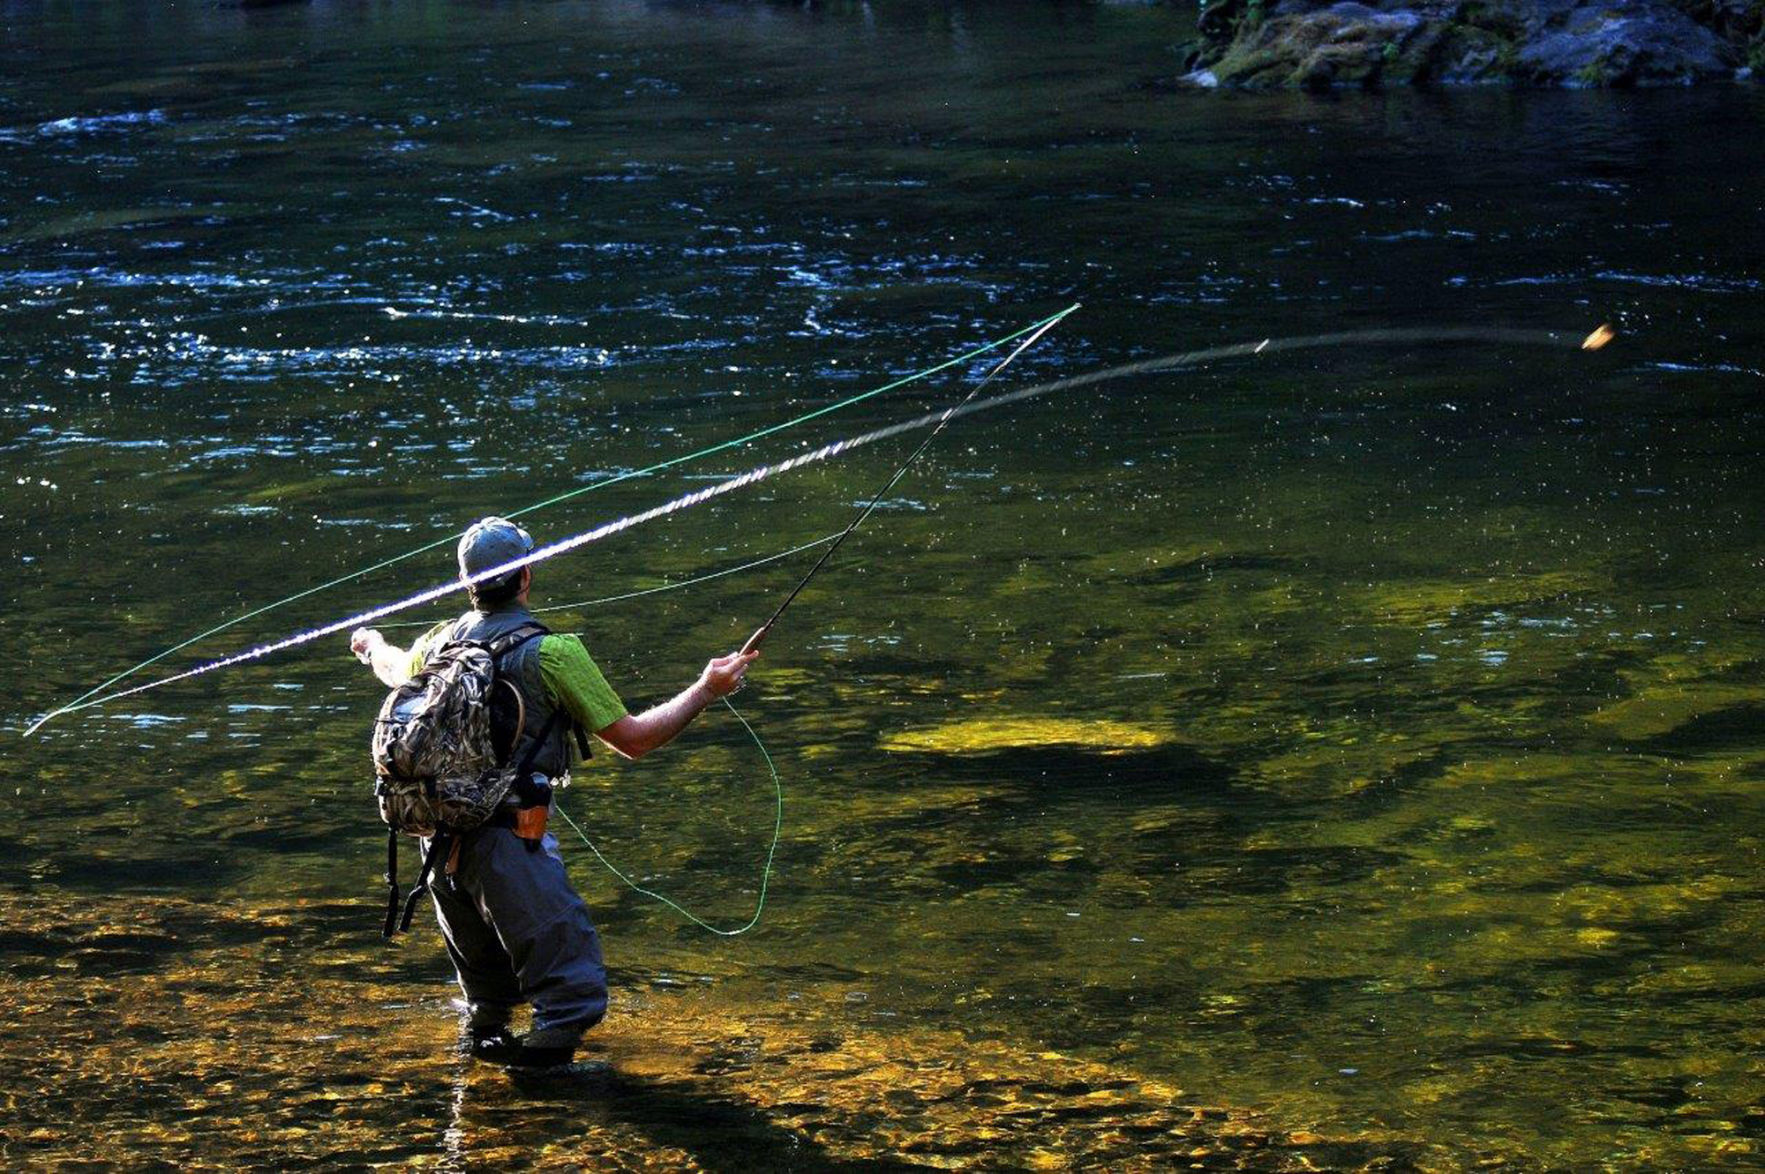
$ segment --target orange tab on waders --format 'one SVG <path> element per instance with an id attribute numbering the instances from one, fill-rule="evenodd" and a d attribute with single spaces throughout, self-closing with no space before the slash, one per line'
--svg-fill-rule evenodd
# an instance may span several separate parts
<path id="1" fill-rule="evenodd" d="M 530 841 L 536 842 L 542 839 L 546 833 L 550 807 L 549 802 L 522 808 L 516 812 L 514 831 L 517 837 Z"/>

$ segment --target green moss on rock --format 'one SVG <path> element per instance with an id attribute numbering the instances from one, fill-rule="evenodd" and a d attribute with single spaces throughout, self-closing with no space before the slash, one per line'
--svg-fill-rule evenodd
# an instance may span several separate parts
<path id="1" fill-rule="evenodd" d="M 1762 63 L 1759 5 L 1751 0 L 1623 0 L 1595 5 L 1589 0 L 1474 0 L 1455 6 L 1423 2 L 1410 5 L 1286 0 L 1268 10 L 1229 0 L 1207 6 L 1201 26 L 1204 44 L 1184 57 L 1191 85 L 1266 88 L 1332 89 L 1502 81 L 1538 85 L 1618 87 L 1675 83 L 1734 75 L 1737 65 Z"/>

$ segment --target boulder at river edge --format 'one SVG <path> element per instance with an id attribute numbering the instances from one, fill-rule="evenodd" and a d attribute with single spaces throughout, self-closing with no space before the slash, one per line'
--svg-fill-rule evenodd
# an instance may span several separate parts
<path id="1" fill-rule="evenodd" d="M 1754 66 L 1765 64 L 1765 40 L 1760 39 L 1765 0 L 1423 0 L 1419 3 L 1282 0 L 1265 9 L 1263 0 L 1211 0 L 1202 7 L 1201 42 L 1184 47 L 1184 87 L 1325 88 L 1484 83 L 1619 87 L 1752 77 Z"/>

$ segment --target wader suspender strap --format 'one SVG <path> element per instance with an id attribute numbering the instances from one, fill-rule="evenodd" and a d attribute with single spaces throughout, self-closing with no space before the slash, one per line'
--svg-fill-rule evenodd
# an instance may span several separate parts
<path id="1" fill-rule="evenodd" d="M 453 837 L 447 830 L 438 829 L 430 841 L 413 888 L 408 895 L 402 894 L 397 880 L 398 832 L 389 828 L 386 880 L 389 891 L 383 938 L 391 940 L 397 933 L 409 931 L 418 900 L 426 892 L 438 861 L 444 860 L 451 849 Z M 500 676 L 500 661 L 502 657 L 532 639 L 548 634 L 548 629 L 535 623 L 524 625 L 498 639 L 486 643 L 486 649 L 491 655 L 495 672 Z M 529 779 L 533 763 L 551 733 L 562 709 L 554 710 L 522 762 L 516 782 L 517 787 L 530 787 Z M 537 847 L 537 841 L 528 843 L 531 850 Z"/>
<path id="2" fill-rule="evenodd" d="M 388 903 L 383 931 L 383 938 L 390 939 L 395 935 L 401 895 L 401 890 L 397 880 L 398 839 L 400 834 L 396 828 L 389 828 L 387 848 L 387 864 L 385 879 L 389 890 Z"/>
<path id="3" fill-rule="evenodd" d="M 427 851 L 422 855 L 422 863 L 414 885 L 405 901 L 398 928 L 401 933 L 409 930 L 418 900 L 426 893 L 437 862 L 444 860 L 451 849 L 452 834 L 444 830 L 437 830 L 436 834 L 431 837 Z"/>
<path id="4" fill-rule="evenodd" d="M 493 642 L 491 648 L 500 670 L 500 658 L 534 638 L 550 634 L 549 630 L 536 622 L 521 627 L 504 637 L 500 646 Z M 518 782 L 530 778 L 533 762 L 553 731 L 561 710 L 555 707 L 553 715 L 542 729 L 521 766 Z M 586 729 L 572 718 L 569 731 L 574 738 L 581 762 L 592 758 L 592 746 Z"/>
<path id="5" fill-rule="evenodd" d="M 555 706 L 518 765 L 512 789 L 521 797 L 525 797 L 532 792 L 531 778 L 535 761 L 552 734 L 563 711 L 562 706 Z M 506 638 L 507 642 L 500 647 L 493 648 L 493 656 L 498 662 L 498 669 L 500 673 L 500 658 L 536 637 L 549 634 L 547 629 L 537 624 L 529 624 L 517 629 Z"/>

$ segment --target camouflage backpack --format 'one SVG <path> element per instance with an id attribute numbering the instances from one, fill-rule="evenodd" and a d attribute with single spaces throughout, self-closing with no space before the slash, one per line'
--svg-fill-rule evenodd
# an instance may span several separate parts
<path id="1" fill-rule="evenodd" d="M 388 693 L 374 725 L 372 748 L 379 813 L 389 829 L 387 880 L 390 893 L 384 934 L 390 938 L 398 928 L 407 928 L 437 862 L 446 858 L 454 837 L 477 828 L 491 818 L 551 732 L 547 728 L 535 741 L 522 765 L 507 762 L 525 731 L 525 706 L 518 686 L 499 672 L 502 657 L 548 630 L 537 624 L 526 624 L 492 641 L 449 640 L 429 655 L 421 671 Z M 397 844 L 400 833 L 430 838 L 418 878 L 399 919 L 400 890 L 397 879 Z M 511 713 L 513 722 L 492 718 Z"/>

